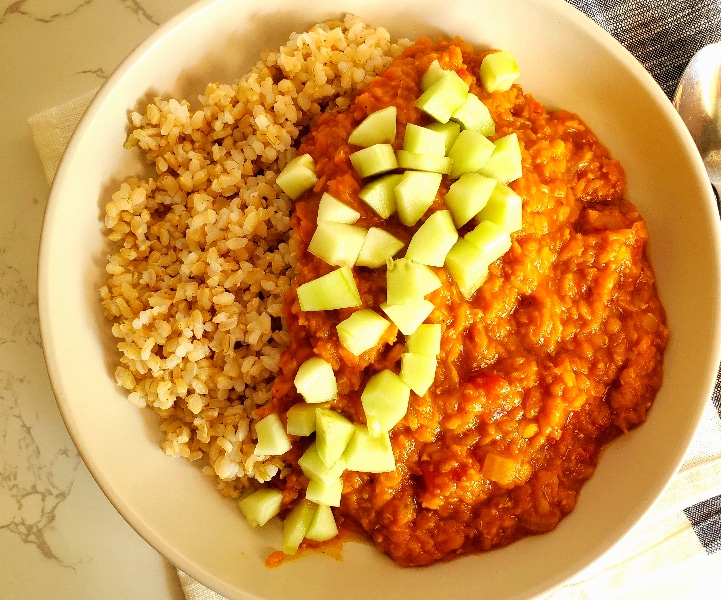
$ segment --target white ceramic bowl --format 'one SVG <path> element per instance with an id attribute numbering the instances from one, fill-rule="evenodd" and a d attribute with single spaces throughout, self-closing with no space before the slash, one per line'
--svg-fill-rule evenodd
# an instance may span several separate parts
<path id="1" fill-rule="evenodd" d="M 626 534 L 659 496 L 681 462 L 711 390 L 719 355 L 719 218 L 694 145 L 665 96 L 639 64 L 608 35 L 561 0 L 454 0 L 406 0 L 345 0 L 331 3 L 308 0 L 227 0 L 199 4 L 161 28 L 123 63 L 99 92 L 72 139 L 56 176 L 46 215 L 40 259 L 40 317 L 48 367 L 59 406 L 77 448 L 103 491 L 121 514 L 160 553 L 201 582 L 231 598 L 381 598 L 406 599 L 522 598 L 544 593 L 590 564 Z M 233 81 L 256 62 L 260 49 L 281 45 L 291 33 L 346 12 L 360 14 L 369 24 L 386 26 L 392 36 L 459 35 L 476 44 L 513 50 L 522 68 L 521 85 L 549 107 L 561 107 L 580 113 L 628 171 L 628 194 L 645 216 L 651 233 L 650 250 L 670 328 L 663 385 L 646 425 L 611 445 L 582 493 L 576 510 L 551 533 L 526 539 L 504 549 L 422 569 L 401 569 L 369 545 L 347 543 L 341 561 L 314 554 L 272 570 L 263 566 L 263 559 L 279 543 L 279 529 L 250 530 L 232 502 L 223 500 L 196 466 L 163 455 L 155 415 L 130 406 L 112 378 L 117 353 L 97 297 L 104 278 L 105 244 L 101 217 L 104 204 L 121 179 L 142 169 L 137 155 L 124 149 L 127 111 L 152 94 L 193 99 L 209 80 Z"/>

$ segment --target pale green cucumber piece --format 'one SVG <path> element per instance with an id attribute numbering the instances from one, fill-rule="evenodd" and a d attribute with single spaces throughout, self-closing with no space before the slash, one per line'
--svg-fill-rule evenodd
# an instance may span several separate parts
<path id="1" fill-rule="evenodd" d="M 341 499 L 343 487 L 343 480 L 340 478 L 326 480 L 310 479 L 306 489 L 305 498 L 315 503 L 339 508 Z"/>
<path id="2" fill-rule="evenodd" d="M 304 154 L 295 157 L 287 163 L 285 167 L 278 175 L 276 179 L 277 184 L 290 198 L 295 200 L 314 186 L 318 179 L 315 173 L 315 165 L 312 157 L 308 154 Z"/>
<path id="3" fill-rule="evenodd" d="M 314 356 L 303 362 L 299 367 L 294 379 L 294 383 L 297 391 L 304 399 L 307 403 L 314 404 L 329 402 L 337 397 L 337 383 L 335 374 L 331 365 L 326 361 L 320 357 Z"/>
<path id="4" fill-rule="evenodd" d="M 398 164 L 394 149 L 391 144 L 375 144 L 355 152 L 350 155 L 351 162 L 358 175 L 363 178 L 369 177 L 387 172 L 397 168 Z"/>
<path id="5" fill-rule="evenodd" d="M 426 89 L 416 101 L 415 106 L 441 123 L 447 122 L 455 111 L 462 105 L 469 91 L 469 85 L 454 71 L 449 70 L 444 72 L 441 77 Z"/>
<path id="6" fill-rule="evenodd" d="M 473 93 L 469 93 L 463 105 L 454 112 L 451 119 L 457 122 L 464 128 L 478 131 L 485 136 L 492 136 L 495 132 L 495 123 L 487 106 Z"/>
<path id="7" fill-rule="evenodd" d="M 410 389 L 401 379 L 398 375 L 388 368 L 374 375 L 368 380 L 361 395 L 361 401 L 366 417 L 368 432 L 373 436 L 378 436 L 391 430 L 406 414 L 410 396 Z"/>
<path id="8" fill-rule="evenodd" d="M 326 505 L 319 504 L 316 509 L 312 520 L 305 535 L 306 539 L 319 542 L 327 541 L 337 536 L 338 530 L 336 522 L 331 508 Z"/>
<path id="9" fill-rule="evenodd" d="M 446 123 L 433 122 L 426 127 L 443 134 L 445 137 L 445 152 L 447 155 L 461 131 L 461 127 L 460 123 L 453 121 L 449 121 Z"/>
<path id="10" fill-rule="evenodd" d="M 455 226 L 461 228 L 480 212 L 486 205 L 496 185 L 496 180 L 476 173 L 465 173 L 450 186 L 445 198 L 445 202 L 452 215 Z"/>
<path id="11" fill-rule="evenodd" d="M 344 456 L 348 470 L 358 472 L 379 473 L 392 472 L 396 469 L 396 465 L 389 434 L 384 432 L 376 436 L 372 436 L 366 426 L 356 424 L 355 432 L 349 443 Z"/>
<path id="12" fill-rule="evenodd" d="M 322 461 L 330 470 L 341 457 L 354 431 L 353 423 L 339 413 L 327 408 L 318 408 L 316 411 L 316 450 Z"/>
<path id="13" fill-rule="evenodd" d="M 443 134 L 428 128 L 417 125 L 413 123 L 408 123 L 405 132 L 404 137 L 403 150 L 418 154 L 428 154 L 432 155 L 445 156 L 445 137 Z"/>
<path id="14" fill-rule="evenodd" d="M 384 312 L 404 335 L 410 335 L 416 331 L 419 326 L 430 315 L 434 308 L 433 303 L 425 299 L 422 299 L 397 305 L 392 305 L 386 302 L 381 304 L 380 307 Z"/>
<path id="15" fill-rule="evenodd" d="M 310 479 L 329 481 L 340 477 L 347 467 L 345 458 L 340 457 L 331 468 L 327 467 L 320 457 L 317 450 L 317 443 L 315 440 L 303 454 L 298 461 L 298 465 L 306 476 Z"/>
<path id="16" fill-rule="evenodd" d="M 413 226 L 421 218 L 434 202 L 441 183 L 442 177 L 441 173 L 436 173 L 417 171 L 405 171 L 395 189 L 395 194 L 398 214 L 400 222 L 407 226 Z"/>
<path id="17" fill-rule="evenodd" d="M 397 156 L 399 167 L 403 169 L 432 172 L 444 174 L 450 173 L 452 162 L 449 157 L 429 154 L 419 154 L 403 150 L 398 150 Z"/>
<path id="18" fill-rule="evenodd" d="M 382 218 L 386 219 L 396 212 L 396 205 L 395 188 L 402 176 L 401 174 L 389 174 L 377 178 L 366 184 L 359 192 L 359 198 L 367 204 Z"/>
<path id="19" fill-rule="evenodd" d="M 437 59 L 434 60 L 425 71 L 421 79 L 421 90 L 424 91 L 426 90 L 443 76 L 448 71 L 442 68 Z"/>
<path id="20" fill-rule="evenodd" d="M 337 331 L 341 345 L 357 357 L 364 352 L 378 345 L 381 338 L 390 325 L 389 321 L 371 309 L 365 308 L 356 311 L 347 318 L 336 325 Z"/>
<path id="21" fill-rule="evenodd" d="M 439 210 L 430 215 L 414 234 L 409 243 L 405 257 L 425 265 L 440 267 L 444 264 L 446 255 L 458 238 L 458 233 L 449 210 Z"/>
<path id="22" fill-rule="evenodd" d="M 317 220 L 318 223 L 326 221 L 349 224 L 354 224 L 360 217 L 360 213 L 343 202 L 325 191 L 319 202 Z"/>
<path id="23" fill-rule="evenodd" d="M 467 129 L 461 131 L 449 152 L 449 156 L 452 161 L 451 170 L 449 176 L 455 180 L 465 173 L 478 172 L 490 159 L 497 147 L 491 141 L 478 131 Z"/>
<path id="24" fill-rule="evenodd" d="M 400 378 L 419 396 L 424 396 L 434 382 L 437 365 L 437 360 L 436 356 L 426 354 L 406 353 L 401 354 L 401 361 Z"/>
<path id="25" fill-rule="evenodd" d="M 287 413 L 286 431 L 289 435 L 302 436 L 308 436 L 315 432 L 316 428 L 316 410 L 319 405 L 300 402 L 290 407 Z M 327 407 L 328 403 L 321 403 L 322 406 Z"/>
<path id="26" fill-rule="evenodd" d="M 404 242 L 385 230 L 375 227 L 369 228 L 363 245 L 356 261 L 356 266 L 363 266 L 373 268 L 381 267 L 404 247 Z"/>
<path id="27" fill-rule="evenodd" d="M 457 285 L 461 293 L 465 298 L 470 300 L 476 291 L 483 283 L 487 277 L 489 264 L 485 254 L 475 246 L 463 238 L 459 238 L 446 257 L 446 268 Z"/>
<path id="28" fill-rule="evenodd" d="M 269 456 L 279 456 L 291 449 L 291 443 L 277 413 L 271 413 L 256 423 L 255 427 L 258 440 L 255 449 L 255 454 Z"/>
<path id="29" fill-rule="evenodd" d="M 485 253 L 489 265 L 505 254 L 511 247 L 512 242 L 509 233 L 500 226 L 489 220 L 484 220 L 464 236 L 465 239 Z"/>
<path id="30" fill-rule="evenodd" d="M 505 184 L 514 181 L 522 176 L 522 156 L 519 142 L 517 134 L 515 132 L 498 139 L 493 143 L 495 147 L 492 154 L 485 164 L 480 168 L 479 173 L 498 180 Z"/>
<path id="31" fill-rule="evenodd" d="M 424 323 L 419 326 L 414 333 L 406 337 L 406 348 L 407 352 L 417 354 L 425 354 L 435 356 L 440 354 L 441 347 L 442 327 L 440 323 Z"/>
<path id="32" fill-rule="evenodd" d="M 439 288 L 442 284 L 437 275 L 427 266 L 406 258 L 400 258 L 388 264 L 386 289 L 388 304 L 402 304 L 423 298 L 428 294 Z"/>
<path id="33" fill-rule="evenodd" d="M 500 51 L 489 54 L 484 57 L 480 69 L 480 77 L 483 87 L 489 92 L 508 90 L 519 77 L 519 68 L 516 60 L 513 54 L 508 51 Z"/>
<path id="34" fill-rule="evenodd" d="M 308 251 L 330 265 L 335 266 L 354 266 L 364 242 L 367 232 L 365 228 L 354 225 L 329 221 L 320 221 L 317 226 L 308 247 Z"/>
<path id="35" fill-rule="evenodd" d="M 240 511 L 251 526 L 260 526 L 265 525 L 268 521 L 279 513 L 282 504 L 283 494 L 280 490 L 265 487 L 261 487 L 251 493 L 240 498 L 238 502 L 238 506 Z"/>
<path id="36" fill-rule="evenodd" d="M 362 302 L 350 267 L 343 266 L 322 276 L 301 285 L 297 288 L 297 293 L 301 310 L 307 311 L 330 310 L 360 306 Z"/>
<path id="37" fill-rule="evenodd" d="M 498 182 L 488 202 L 482 211 L 478 215 L 478 219 L 491 221 L 498 225 L 509 233 L 512 233 L 522 228 L 522 201 L 521 197 L 505 184 Z"/>
<path id="38" fill-rule="evenodd" d="M 291 510 L 283 523 L 283 539 L 282 548 L 284 553 L 288 555 L 294 555 L 297 551 L 307 532 L 315 512 L 316 505 L 307 499 L 300 499 Z"/>
<path id="39" fill-rule="evenodd" d="M 396 106 L 392 105 L 378 110 L 368 115 L 351 133 L 348 139 L 349 144 L 365 147 L 369 147 L 376 144 L 391 144 L 395 141 L 396 135 L 396 121 L 397 111 Z"/>

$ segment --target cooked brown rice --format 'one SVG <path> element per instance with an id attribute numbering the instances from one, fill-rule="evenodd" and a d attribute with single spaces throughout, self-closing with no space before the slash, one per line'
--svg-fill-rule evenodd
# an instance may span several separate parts
<path id="1" fill-rule="evenodd" d="M 306 33 L 295 34 L 278 50 L 264 52 L 255 67 L 236 84 L 211 83 L 200 97 L 197 108 L 184 100 L 156 98 L 144 111 L 130 113 L 132 128 L 127 147 L 139 146 L 157 172 L 157 178 L 126 180 L 107 205 L 105 223 L 116 249 L 107 262 L 108 281 L 100 295 L 121 355 L 114 377 L 128 392 L 129 401 L 140 407 L 149 406 L 161 416 L 165 454 L 204 461 L 203 472 L 216 478 L 223 495 L 236 497 L 252 480 L 266 481 L 284 467 L 281 458 L 255 455 L 253 409 L 268 402 L 282 350 L 288 341 L 282 322 L 282 303 L 294 277 L 295 255 L 289 234 L 291 203 L 275 184 L 276 175 L 295 154 L 294 143 L 325 108 L 348 107 L 351 98 L 409 44 L 407 40 L 392 44 L 387 30 L 368 27 L 357 17 L 348 14 L 343 21 L 319 24 Z"/>

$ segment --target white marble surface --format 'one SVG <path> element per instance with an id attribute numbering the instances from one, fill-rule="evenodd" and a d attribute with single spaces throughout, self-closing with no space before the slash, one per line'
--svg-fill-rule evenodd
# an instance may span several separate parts
<path id="1" fill-rule="evenodd" d="M 26 124 L 27 117 L 97 87 L 123 58 L 164 21 L 191 4 L 192 0 L 0 0 L 0 164 L 3 216 L 0 220 L 0 457 L 0 599 L 56 598 L 125 600 L 130 598 L 183 599 L 175 570 L 127 525 L 101 493 L 80 459 L 64 427 L 46 375 L 37 319 L 36 262 L 43 214 L 49 191 Z M 624 591 L 621 597 L 698 598 L 704 589 L 721 586 L 721 562 L 702 555 L 656 581 L 645 581 Z"/>

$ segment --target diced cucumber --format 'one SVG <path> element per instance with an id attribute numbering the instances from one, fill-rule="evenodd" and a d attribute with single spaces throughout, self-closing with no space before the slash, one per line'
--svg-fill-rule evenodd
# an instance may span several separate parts
<path id="1" fill-rule="evenodd" d="M 238 506 L 241 512 L 251 526 L 262 526 L 279 513 L 281 506 L 283 497 L 283 493 L 279 490 L 266 487 L 261 487 L 251 493 L 240 498 L 238 502 Z"/>
<path id="2" fill-rule="evenodd" d="M 315 165 L 312 157 L 308 154 L 304 154 L 295 157 L 287 163 L 285 167 L 278 175 L 276 179 L 277 184 L 290 198 L 295 200 L 314 186 L 318 179 L 315 173 Z"/>
<path id="3" fill-rule="evenodd" d="M 306 499 L 300 499 L 290 512 L 283 523 L 283 541 L 282 548 L 284 553 L 288 555 L 294 555 L 297 551 L 306 534 L 315 512 L 315 504 Z"/>
<path id="4" fill-rule="evenodd" d="M 409 243 L 405 257 L 426 265 L 440 267 L 444 264 L 446 255 L 458 238 L 458 234 L 450 210 L 439 210 L 430 215 L 414 234 Z"/>
<path id="5" fill-rule="evenodd" d="M 445 137 L 445 152 L 447 155 L 460 133 L 461 129 L 460 123 L 453 121 L 449 121 L 446 123 L 433 122 L 426 127 L 443 134 Z"/>
<path id="6" fill-rule="evenodd" d="M 350 159 L 353 166 L 360 177 L 365 178 L 384 173 L 392 170 L 398 167 L 395 152 L 391 144 L 375 144 L 355 152 L 350 155 Z"/>
<path id="7" fill-rule="evenodd" d="M 516 60 L 513 54 L 508 51 L 500 51 L 489 54 L 484 57 L 480 69 L 480 78 L 483 86 L 488 92 L 501 91 L 505 91 L 509 89 L 519 76 L 519 68 Z"/>
<path id="8" fill-rule="evenodd" d="M 389 263 L 387 271 L 387 283 L 386 287 L 388 304 L 402 304 L 416 300 L 421 299 L 442 285 L 437 275 L 428 266 L 406 258 L 402 258 Z"/>
<path id="9" fill-rule="evenodd" d="M 311 404 L 300 402 L 288 408 L 287 417 L 286 430 L 289 435 L 304 436 L 312 435 L 316 428 L 316 410 L 319 404 Z M 327 406 L 327 403 L 323 403 L 323 406 Z"/>
<path id="10" fill-rule="evenodd" d="M 393 104 L 389 106 L 378 110 L 368 115 L 351 133 L 348 139 L 349 144 L 365 147 L 371 146 L 375 144 L 391 144 L 395 141 L 396 135 L 396 123 L 397 109 Z"/>
<path id="11" fill-rule="evenodd" d="M 328 468 L 319 456 L 317 449 L 317 442 L 314 441 L 303 454 L 298 461 L 298 465 L 306 476 L 310 479 L 325 480 L 331 480 L 339 478 L 347 467 L 345 458 L 342 457 L 336 461 L 332 468 Z"/>
<path id="12" fill-rule="evenodd" d="M 514 132 L 498 139 L 494 143 L 494 150 L 490 157 L 478 171 L 482 174 L 494 178 L 506 184 L 516 180 L 522 176 L 522 156 L 517 133 Z"/>
<path id="13" fill-rule="evenodd" d="M 483 283 L 487 277 L 489 264 L 484 253 L 475 246 L 463 238 L 459 238 L 446 257 L 446 268 L 458 286 L 461 293 L 465 298 L 470 300 L 476 291 Z"/>
<path id="14" fill-rule="evenodd" d="M 448 71 L 441 67 L 437 59 L 434 60 L 425 71 L 421 79 L 421 90 L 424 91 L 426 90 L 443 76 Z"/>
<path id="15" fill-rule="evenodd" d="M 341 457 L 354 431 L 353 423 L 339 413 L 327 408 L 317 408 L 316 413 L 316 450 L 321 460 L 326 467 L 332 469 Z"/>
<path id="16" fill-rule="evenodd" d="M 478 220 L 488 220 L 494 222 L 509 233 L 512 233 L 522 228 L 522 198 L 517 194 L 508 186 L 498 182 L 485 207 L 478 215 Z"/>
<path id="17" fill-rule="evenodd" d="M 478 131 L 466 129 L 460 132 L 449 153 L 452 163 L 450 174 L 451 178 L 456 179 L 465 173 L 478 172 L 489 160 L 496 149 L 496 145 Z"/>
<path id="18" fill-rule="evenodd" d="M 434 356 L 440 355 L 441 346 L 442 328 L 441 323 L 424 323 L 418 327 L 414 333 L 406 337 L 406 349 L 408 353 L 423 354 Z"/>
<path id="19" fill-rule="evenodd" d="M 330 310 L 360 306 L 362 302 L 350 267 L 343 266 L 322 276 L 301 285 L 297 288 L 297 293 L 301 310 L 306 311 Z"/>
<path id="20" fill-rule="evenodd" d="M 336 325 L 337 331 L 341 345 L 357 357 L 364 352 L 378 345 L 381 338 L 390 325 L 389 321 L 384 318 L 371 309 L 365 308 L 356 311 L 347 318 Z"/>
<path id="21" fill-rule="evenodd" d="M 354 266 L 364 242 L 367 232 L 365 228 L 354 225 L 329 221 L 320 221 L 317 226 L 307 250 L 331 266 Z"/>
<path id="22" fill-rule="evenodd" d="M 462 105 L 469 91 L 469 85 L 454 71 L 445 71 L 442 76 L 427 88 L 416 101 L 415 106 L 441 123 L 447 122 L 455 111 Z"/>
<path id="23" fill-rule="evenodd" d="M 408 123 L 405 132 L 404 137 L 403 150 L 418 154 L 424 154 L 441 156 L 445 156 L 445 137 L 443 134 L 428 128 L 417 125 L 413 123 Z"/>
<path id="24" fill-rule="evenodd" d="M 325 505 L 319 504 L 316 508 L 315 513 L 311 521 L 305 536 L 307 539 L 319 542 L 328 541 L 338 535 L 338 530 L 334 516 L 330 507 Z"/>
<path id="25" fill-rule="evenodd" d="M 343 482 L 341 478 L 324 480 L 310 479 L 306 489 L 305 498 L 315 503 L 339 508 L 342 495 L 343 486 Z"/>
<path id="26" fill-rule="evenodd" d="M 401 355 L 401 364 L 400 377 L 417 395 L 422 396 L 429 390 L 434 381 L 437 364 L 437 357 L 427 354 L 405 353 Z"/>
<path id="27" fill-rule="evenodd" d="M 401 174 L 389 174 L 377 178 L 366 184 L 359 192 L 359 198 L 367 204 L 382 218 L 386 219 L 396 211 L 396 205 L 395 188 L 402 176 Z"/>
<path id="28" fill-rule="evenodd" d="M 449 187 L 445 198 L 445 202 L 453 217 L 453 221 L 456 227 L 460 228 L 478 214 L 486 205 L 496 185 L 496 180 L 476 173 L 465 173 Z"/>
<path id="29" fill-rule="evenodd" d="M 354 434 L 349 443 L 344 456 L 349 471 L 376 473 L 391 472 L 396 468 L 395 460 L 390 439 L 387 432 L 374 436 L 370 435 L 367 427 L 357 424 Z"/>
<path id="30" fill-rule="evenodd" d="M 331 401 L 337 397 L 337 386 L 336 377 L 332 367 L 329 363 L 320 357 L 314 356 L 303 362 L 299 367 L 295 377 L 294 382 L 296 389 L 308 404 L 317 404 Z"/>
<path id="31" fill-rule="evenodd" d="M 400 149 L 397 153 L 398 164 L 400 168 L 420 171 L 434 172 L 444 174 L 450 173 L 452 162 L 450 157 L 427 154 L 419 154 Z"/>
<path id="32" fill-rule="evenodd" d="M 356 261 L 356 265 L 374 268 L 382 266 L 404 247 L 404 243 L 399 239 L 385 230 L 374 227 L 369 228 L 369 229 L 359 255 Z"/>
<path id="33" fill-rule="evenodd" d="M 392 305 L 386 302 L 379 306 L 404 335 L 409 335 L 415 332 L 419 326 L 432 312 L 434 308 L 433 303 L 425 299 L 423 299 L 396 305 Z"/>
<path id="34" fill-rule="evenodd" d="M 395 188 L 395 192 L 398 216 L 403 225 L 412 226 L 421 218 L 434 202 L 441 183 L 442 177 L 441 173 L 434 173 L 418 171 L 405 171 Z"/>
<path id="35" fill-rule="evenodd" d="M 349 224 L 354 224 L 360 217 L 360 213 L 343 202 L 325 191 L 319 203 L 317 219 L 318 223 L 326 221 Z"/>
<path id="36" fill-rule="evenodd" d="M 489 265 L 505 254 L 511 247 L 511 241 L 509 233 L 501 227 L 489 220 L 485 220 L 480 223 L 471 231 L 464 236 L 466 240 L 481 250 L 486 255 L 486 259 Z"/>
<path id="37" fill-rule="evenodd" d="M 458 122 L 464 128 L 478 131 L 485 136 L 492 136 L 495 132 L 495 123 L 487 106 L 473 93 L 469 93 L 463 105 L 454 112 L 451 119 Z"/>
<path id="38" fill-rule="evenodd" d="M 378 436 L 391 430 L 406 414 L 410 396 L 410 389 L 401 379 L 398 375 L 388 368 L 374 375 L 368 380 L 361 395 L 361 402 L 366 416 L 368 432 L 373 436 Z"/>
<path id="39" fill-rule="evenodd" d="M 256 455 L 273 456 L 279 456 L 291 449 L 291 443 L 277 413 L 271 413 L 256 423 L 255 427 L 258 440 L 254 451 Z"/>

